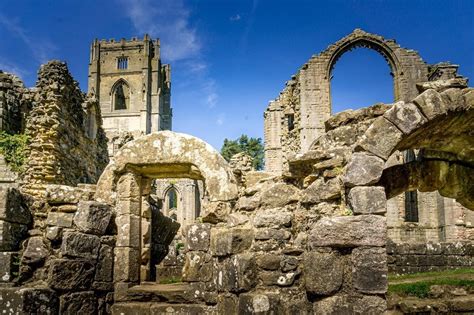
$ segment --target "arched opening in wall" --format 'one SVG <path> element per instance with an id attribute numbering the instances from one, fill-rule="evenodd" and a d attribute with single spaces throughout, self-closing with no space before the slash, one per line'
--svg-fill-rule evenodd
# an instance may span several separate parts
<path id="1" fill-rule="evenodd" d="M 392 70 L 382 55 L 378 52 L 370 48 L 357 47 L 352 51 L 346 51 L 342 53 L 340 59 L 336 60 L 331 71 L 330 91 L 332 115 L 348 109 L 357 109 L 379 103 L 391 103 L 395 100 L 394 91 L 395 90 Z"/>
<path id="2" fill-rule="evenodd" d="M 173 187 L 171 187 L 168 191 L 165 198 L 166 198 L 169 211 L 170 210 L 177 209 L 178 207 L 178 195 L 176 189 Z"/>
<path id="3" fill-rule="evenodd" d="M 119 79 L 114 85 L 112 89 L 112 97 L 113 109 L 116 110 L 125 110 L 130 108 L 130 93 L 131 93 L 129 85 L 122 79 Z"/>

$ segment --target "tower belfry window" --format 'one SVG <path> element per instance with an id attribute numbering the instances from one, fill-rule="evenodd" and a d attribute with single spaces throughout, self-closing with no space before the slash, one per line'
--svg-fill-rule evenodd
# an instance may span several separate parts
<path id="1" fill-rule="evenodd" d="M 120 80 L 116 85 L 113 91 L 113 106 L 114 110 L 124 110 L 129 108 L 130 98 L 130 90 L 128 86 L 124 81 Z"/>
<path id="2" fill-rule="evenodd" d="M 128 57 L 121 56 L 123 57 L 117 57 L 117 69 L 123 70 L 128 68 Z"/>

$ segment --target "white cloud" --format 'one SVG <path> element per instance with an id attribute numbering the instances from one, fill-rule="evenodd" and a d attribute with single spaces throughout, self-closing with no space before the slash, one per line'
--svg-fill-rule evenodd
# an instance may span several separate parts
<path id="1" fill-rule="evenodd" d="M 201 44 L 194 28 L 189 25 L 189 18 L 190 12 L 185 6 L 182 0 L 160 0 L 156 1 L 144 0 L 120 0 L 125 7 L 125 11 L 128 17 L 137 31 L 141 33 L 147 33 L 153 37 L 159 37 L 162 43 L 161 48 L 163 58 L 167 61 L 175 61 L 194 57 L 201 51 Z"/>
<path id="2" fill-rule="evenodd" d="M 30 50 L 33 56 L 37 61 L 41 63 L 45 63 L 58 48 L 50 41 L 46 39 L 33 37 L 23 28 L 17 20 L 9 18 L 2 14 L 0 14 L 0 25 L 4 27 L 8 31 L 21 40 Z"/>
<path id="3" fill-rule="evenodd" d="M 238 14 L 232 16 L 228 19 L 232 22 L 235 22 L 241 20 L 241 16 Z"/>

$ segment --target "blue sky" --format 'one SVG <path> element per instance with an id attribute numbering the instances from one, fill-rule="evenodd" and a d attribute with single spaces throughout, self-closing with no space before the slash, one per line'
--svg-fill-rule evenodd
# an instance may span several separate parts
<path id="1" fill-rule="evenodd" d="M 396 40 L 401 46 L 417 50 L 427 63 L 450 61 L 460 65 L 459 73 L 474 79 L 474 1 L 434 0 L 365 1 L 355 0 L 310 1 L 250 0 L 125 0 L 107 1 L 85 0 L 54 1 L 48 0 L 1 0 L 0 5 L 0 69 L 18 74 L 28 86 L 34 85 L 39 65 L 50 59 L 66 60 L 71 71 L 83 90 L 87 90 L 87 74 L 89 58 L 89 45 L 94 38 L 100 39 L 141 37 L 146 32 L 161 39 L 163 61 L 172 65 L 172 105 L 174 109 L 173 129 L 200 137 L 219 149 L 224 138 L 236 138 L 243 133 L 256 137 L 263 137 L 263 113 L 269 101 L 277 96 L 287 80 L 314 54 L 358 28 Z M 381 56 L 370 50 L 358 49 L 342 56 L 336 65 L 332 86 L 333 111 L 363 107 L 380 101 L 389 102 L 393 101 L 392 81 L 389 68 Z"/>

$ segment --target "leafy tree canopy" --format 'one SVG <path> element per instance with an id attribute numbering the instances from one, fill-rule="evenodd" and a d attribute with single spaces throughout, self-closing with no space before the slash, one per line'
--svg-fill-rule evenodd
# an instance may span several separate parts
<path id="1" fill-rule="evenodd" d="M 237 153 L 244 152 L 250 155 L 253 159 L 253 167 L 258 170 L 262 170 L 264 165 L 264 149 L 261 138 L 253 138 L 246 135 L 241 135 L 238 139 L 234 140 L 224 139 L 223 145 L 221 149 L 221 155 L 228 161 L 230 161 L 230 158 Z"/>

